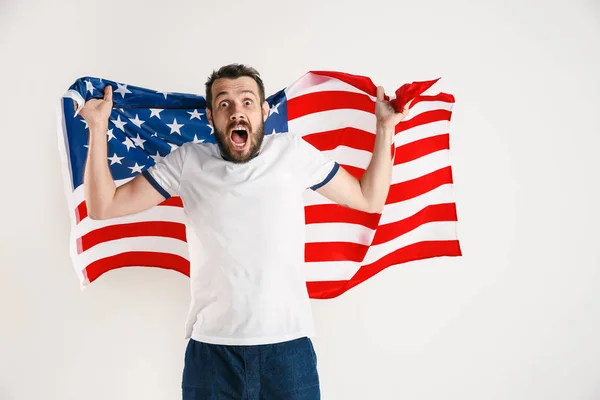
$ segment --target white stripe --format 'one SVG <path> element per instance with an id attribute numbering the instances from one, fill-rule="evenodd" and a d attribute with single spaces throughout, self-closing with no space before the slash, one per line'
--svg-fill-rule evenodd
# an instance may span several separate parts
<path id="1" fill-rule="evenodd" d="M 78 106 L 76 111 L 75 109 L 74 117 L 75 117 L 79 114 L 85 103 L 85 100 L 76 90 L 70 89 L 63 95 L 63 98 L 70 98 L 76 102 L 77 106 Z"/>
<path id="2" fill-rule="evenodd" d="M 394 137 L 394 142 L 397 148 L 398 147 L 423 139 L 436 136 L 443 134 L 447 134 L 449 126 L 447 119 L 441 121 L 436 121 L 416 126 L 404 131 L 397 133 Z"/>
<path id="3" fill-rule="evenodd" d="M 412 244 L 424 241 L 451 240 L 457 240 L 456 221 L 442 221 L 427 223 L 419 226 L 413 230 L 402 235 L 394 239 L 384 243 L 370 247 L 364 260 L 364 264 L 370 264 L 378 260 L 388 254 Z"/>
<path id="4" fill-rule="evenodd" d="M 349 242 L 369 246 L 372 242 L 375 232 L 376 231 L 357 224 L 343 223 L 329 223 L 307 224 L 306 227 L 306 243 L 333 242 Z"/>
<path id="5" fill-rule="evenodd" d="M 138 222 L 152 222 L 156 221 L 161 222 L 176 222 L 186 224 L 187 218 L 182 207 L 161 206 L 157 206 L 139 213 L 111 219 L 103 220 L 93 220 L 89 218 L 86 218 L 79 223 L 75 228 L 75 233 L 76 237 L 80 237 L 94 230 L 108 226 L 133 223 Z"/>
<path id="6" fill-rule="evenodd" d="M 385 205 L 379 224 L 379 226 L 399 221 L 411 217 L 429 205 L 444 204 L 454 203 L 454 199 L 453 184 L 445 184 L 414 198 L 399 202 Z"/>
<path id="7" fill-rule="evenodd" d="M 368 151 L 356 149 L 351 147 L 341 145 L 332 150 L 321 151 L 322 153 L 341 164 L 366 169 L 370 162 L 372 157 L 372 153 Z"/>
<path id="8" fill-rule="evenodd" d="M 303 192 L 304 205 L 307 206 L 326 204 L 335 204 L 335 202 L 331 201 L 316 191 L 308 189 Z"/>
<path id="9" fill-rule="evenodd" d="M 175 254 L 189 260 L 188 243 L 177 239 L 162 237 L 137 237 L 129 238 L 119 239 L 101 243 L 87 250 L 79 255 L 79 265 L 85 267 L 95 261 L 126 252 L 133 252 L 137 251 L 144 252 L 157 252 Z"/>
<path id="10" fill-rule="evenodd" d="M 375 114 L 359 110 L 349 109 L 336 109 L 308 114 L 293 120 L 288 123 L 288 130 L 303 135 L 345 128 L 350 127 L 363 130 L 371 133 L 375 133 L 376 121 Z"/>
<path id="11" fill-rule="evenodd" d="M 406 182 L 434 172 L 450 165 L 449 150 L 444 149 L 423 156 L 405 163 L 394 165 L 392 172 L 391 184 Z"/>
<path id="12" fill-rule="evenodd" d="M 347 261 L 325 262 L 309 262 L 305 264 L 306 277 L 307 281 L 349 280 L 355 275 L 362 265 L 367 265 L 377 261 L 383 257 L 399 249 L 418 242 L 438 240 L 456 240 L 456 222 L 432 222 L 421 226 L 410 232 L 386 243 L 370 247 L 364 261 L 359 263 Z"/>
<path id="13" fill-rule="evenodd" d="M 411 107 L 408 114 L 403 121 L 407 121 L 422 113 L 432 111 L 438 110 L 442 110 L 451 111 L 454 103 L 436 100 L 431 101 L 422 101 Z"/>
<path id="14" fill-rule="evenodd" d="M 75 215 L 73 211 L 76 206 L 73 204 L 72 193 L 72 179 L 68 149 L 69 149 L 67 132 L 65 124 L 64 113 L 64 107 L 62 98 L 57 107 L 57 121 L 58 149 L 61 161 L 63 180 L 63 189 L 67 200 L 68 210 L 68 214 L 70 218 L 71 228 L 69 246 L 69 252 L 73 267 L 78 277 L 81 289 L 83 289 L 85 283 L 85 279 L 80 268 L 77 267 L 77 248 L 75 240 L 73 240 L 73 229 L 76 224 Z"/>

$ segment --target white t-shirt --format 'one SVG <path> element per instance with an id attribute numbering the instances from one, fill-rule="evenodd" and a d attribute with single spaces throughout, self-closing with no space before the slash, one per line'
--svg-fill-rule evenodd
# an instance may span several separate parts
<path id="1" fill-rule="evenodd" d="M 223 159 L 216 144 L 186 143 L 143 173 L 152 185 L 166 197 L 176 195 L 181 197 L 188 220 L 187 232 L 190 254 L 191 303 L 185 337 L 209 343 L 235 345 L 267 344 L 285 341 L 315 334 L 304 269 L 305 227 L 303 193 L 307 188 L 315 189 L 330 181 L 340 166 L 293 132 L 274 135 L 265 135 L 259 155 L 244 164 L 236 164 Z"/>

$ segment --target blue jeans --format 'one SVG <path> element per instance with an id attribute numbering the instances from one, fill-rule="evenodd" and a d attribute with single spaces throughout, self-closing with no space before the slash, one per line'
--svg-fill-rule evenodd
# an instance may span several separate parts
<path id="1" fill-rule="evenodd" d="M 311 340 L 307 337 L 297 339 L 274 344 L 238 346 L 209 344 L 190 339 L 185 354 L 185 363 L 183 372 L 182 387 L 183 400 L 320 400 L 319 376 L 317 370 L 317 359 Z"/>

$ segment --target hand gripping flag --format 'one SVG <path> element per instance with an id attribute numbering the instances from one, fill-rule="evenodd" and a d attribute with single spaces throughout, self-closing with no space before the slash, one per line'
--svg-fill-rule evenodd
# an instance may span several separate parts
<path id="1" fill-rule="evenodd" d="M 428 92 L 436 81 L 408 83 L 399 88 L 390 102 L 398 111 L 413 98 L 408 116 L 396 127 L 392 150 L 394 161 L 391 188 L 382 214 L 371 214 L 337 205 L 315 192 L 308 189 L 304 194 L 306 235 L 305 258 L 307 288 L 311 298 L 333 298 L 389 267 L 412 261 L 444 256 L 461 256 L 456 230 L 457 218 L 449 153 L 449 126 L 454 98 L 451 94 Z M 59 151 L 61 155 L 71 223 L 70 253 L 73 265 L 83 288 L 108 271 L 129 266 L 166 268 L 189 276 L 188 246 L 186 240 L 186 220 L 181 199 L 174 197 L 144 212 L 108 220 L 93 220 L 88 217 L 83 192 L 83 176 L 88 147 L 88 125 L 75 109 L 91 98 L 101 98 L 106 84 L 113 86 L 113 109 L 109 119 L 107 163 L 117 186 L 122 185 L 186 142 L 215 142 L 213 130 L 205 115 L 205 97 L 192 94 L 162 92 L 92 77 L 77 79 L 61 99 L 58 118 Z M 298 133 L 308 142 L 331 157 L 357 178 L 361 177 L 370 161 L 375 139 L 375 113 L 376 87 L 369 78 L 338 72 L 311 71 L 289 86 L 267 98 L 270 109 L 264 134 Z"/>

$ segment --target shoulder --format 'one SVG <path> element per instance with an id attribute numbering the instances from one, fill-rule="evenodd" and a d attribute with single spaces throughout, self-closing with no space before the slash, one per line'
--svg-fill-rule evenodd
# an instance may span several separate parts
<path id="1" fill-rule="evenodd" d="M 270 142 L 274 145 L 279 147 L 283 147 L 296 148 L 298 145 L 298 139 L 301 138 L 297 133 L 287 131 L 289 132 L 277 133 L 273 133 L 265 136 L 264 140 Z"/>
<path id="2" fill-rule="evenodd" d="M 216 143 L 204 142 L 196 142 L 198 143 L 190 142 L 186 142 L 175 151 L 182 151 L 184 155 L 188 156 L 192 156 L 198 158 L 203 158 L 217 155 L 218 151 L 217 150 L 218 145 Z"/>

